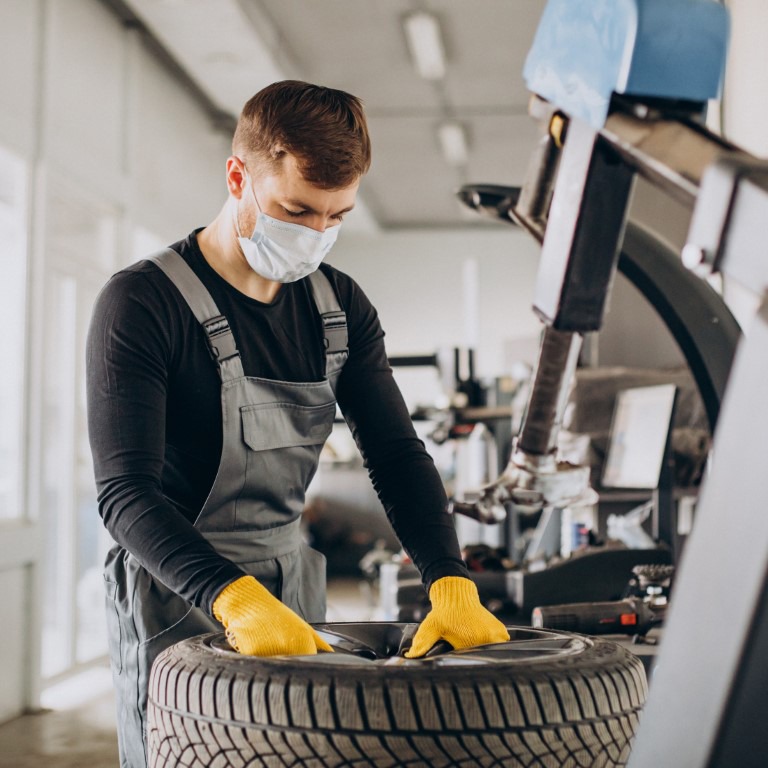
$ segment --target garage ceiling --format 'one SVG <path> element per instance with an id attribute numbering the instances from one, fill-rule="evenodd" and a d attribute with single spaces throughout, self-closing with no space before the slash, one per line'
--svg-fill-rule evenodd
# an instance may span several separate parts
<path id="1" fill-rule="evenodd" d="M 384 228 L 490 225 L 458 204 L 453 193 L 462 184 L 470 182 L 521 184 L 538 129 L 527 113 L 528 98 L 521 73 L 545 0 L 225 0 L 124 0 L 121 4 L 132 12 L 218 109 L 235 119 L 244 102 L 265 84 L 288 76 L 350 91 L 365 100 L 375 154 L 372 168 L 361 189 L 361 197 L 372 223 Z M 437 17 L 446 53 L 446 74 L 442 80 L 428 81 L 416 74 L 403 29 L 403 17 L 421 9 Z M 465 129 L 469 149 L 466 164 L 454 167 L 443 158 L 437 136 L 438 125 L 447 120 L 459 122 Z"/>

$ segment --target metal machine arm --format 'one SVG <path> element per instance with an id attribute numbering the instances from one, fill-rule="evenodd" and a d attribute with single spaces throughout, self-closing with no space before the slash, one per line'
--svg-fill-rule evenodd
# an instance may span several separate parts
<path id="1" fill-rule="evenodd" d="M 589 469 L 557 462 L 554 454 L 565 405 L 578 358 L 582 333 L 600 329 L 622 242 L 634 176 L 638 173 L 692 209 L 706 170 L 723 157 L 740 166 L 749 165 L 748 155 L 697 123 L 698 113 L 682 112 L 678 102 L 645 104 L 628 98 L 615 98 L 604 127 L 598 131 L 582 121 L 568 117 L 554 105 L 534 96 L 530 112 L 545 125 L 545 135 L 534 154 L 519 200 L 509 215 L 543 244 L 533 308 L 546 324 L 527 412 L 509 462 L 499 479 L 480 490 L 476 498 L 453 503 L 453 511 L 486 522 L 498 522 L 506 518 L 505 504 L 515 504 L 523 511 L 537 511 L 545 506 L 571 506 L 594 503 L 597 495 L 589 488 Z M 688 261 L 705 258 L 698 250 L 689 249 L 685 255 Z"/>

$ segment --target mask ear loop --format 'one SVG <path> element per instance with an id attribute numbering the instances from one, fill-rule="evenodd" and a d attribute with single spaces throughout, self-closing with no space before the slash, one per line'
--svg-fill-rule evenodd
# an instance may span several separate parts
<path id="1" fill-rule="evenodd" d="M 239 217 L 238 215 L 239 211 L 237 205 L 233 209 L 233 216 L 238 243 L 243 238 L 241 230 L 239 224 Z"/>
<path id="2" fill-rule="evenodd" d="M 245 162 L 238 158 L 242 164 L 246 178 L 251 189 L 251 194 L 257 208 L 259 214 L 264 214 L 259 204 L 255 194 L 255 189 L 252 182 L 252 178 L 247 170 Z M 236 232 L 238 239 L 243 238 L 239 225 L 238 209 L 235 209 L 234 214 Z M 254 225 L 254 233 L 255 235 L 258 220 L 257 216 L 257 221 Z M 251 238 L 254 237 L 252 233 Z"/>

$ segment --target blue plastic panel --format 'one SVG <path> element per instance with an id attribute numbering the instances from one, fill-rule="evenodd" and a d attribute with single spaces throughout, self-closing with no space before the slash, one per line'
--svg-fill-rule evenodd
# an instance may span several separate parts
<path id="1" fill-rule="evenodd" d="M 719 95 L 725 65 L 729 27 L 728 11 L 716 0 L 548 0 L 524 67 L 524 77 L 529 90 L 555 104 L 568 114 L 584 119 L 598 129 L 604 124 L 613 92 L 648 97 L 678 99 L 704 102 Z"/>

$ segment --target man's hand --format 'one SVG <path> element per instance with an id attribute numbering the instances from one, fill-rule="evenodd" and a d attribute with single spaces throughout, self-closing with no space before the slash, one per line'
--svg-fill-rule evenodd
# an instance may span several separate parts
<path id="1" fill-rule="evenodd" d="M 404 655 L 408 658 L 417 658 L 425 655 L 436 642 L 446 640 L 456 649 L 491 643 L 509 641 L 509 633 L 503 624 L 481 605 L 475 583 L 468 578 L 448 576 L 437 580 L 432 585 L 429 593 L 432 609 L 417 631 L 410 650 Z"/>
<path id="2" fill-rule="evenodd" d="M 252 576 L 244 576 L 227 586 L 213 602 L 214 617 L 224 625 L 229 643 L 234 649 L 243 654 L 260 656 L 316 654 L 318 650 L 333 651 L 331 647 L 321 639 L 315 630 L 295 613 L 277 599 Z"/>

